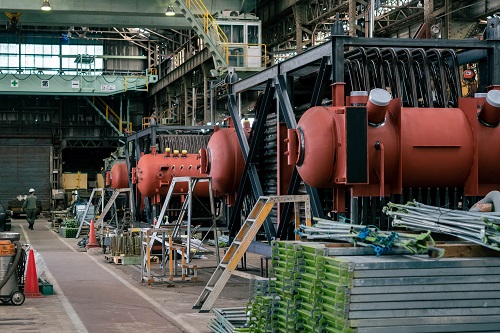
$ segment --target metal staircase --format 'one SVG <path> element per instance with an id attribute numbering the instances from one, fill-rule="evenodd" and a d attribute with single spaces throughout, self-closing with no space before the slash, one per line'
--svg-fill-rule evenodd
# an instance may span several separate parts
<path id="1" fill-rule="evenodd" d="M 222 30 L 201 0 L 175 0 L 174 2 L 178 7 L 197 34 L 203 40 L 204 44 L 209 50 L 215 62 L 215 68 L 221 73 L 226 71 L 228 66 L 228 38 Z"/>
<path id="2" fill-rule="evenodd" d="M 309 196 L 305 195 L 290 195 L 286 196 L 260 196 L 232 243 L 202 292 L 193 308 L 200 309 L 200 312 L 208 312 L 212 307 L 224 287 L 236 268 L 239 262 L 271 211 L 275 203 L 281 203 L 292 202 L 296 203 L 305 202 L 305 207 L 310 207 L 309 202 Z M 310 209 L 305 209 L 305 224 L 311 226 L 311 218 Z M 298 225 L 300 218 L 300 210 L 295 208 L 295 220 Z M 253 277 L 249 274 L 245 274 L 238 273 L 237 276 Z"/>
<path id="3" fill-rule="evenodd" d="M 122 117 L 115 112 L 104 100 L 104 99 L 98 96 L 92 96 L 92 103 L 95 107 L 99 109 L 101 114 L 107 118 L 111 123 L 113 123 L 119 132 L 122 133 L 124 129 L 131 131 L 132 129 L 132 123 L 127 121 L 123 121 Z"/>
<path id="4" fill-rule="evenodd" d="M 106 116 L 101 111 L 89 98 L 85 96 L 84 98 L 90 106 L 92 106 L 97 113 L 106 121 L 109 125 L 119 136 L 123 136 L 124 135 Z"/>

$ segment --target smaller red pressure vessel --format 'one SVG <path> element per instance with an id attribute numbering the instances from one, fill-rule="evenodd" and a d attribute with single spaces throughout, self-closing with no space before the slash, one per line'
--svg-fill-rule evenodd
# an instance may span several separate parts
<path id="1" fill-rule="evenodd" d="M 110 173 L 110 178 L 111 184 L 110 184 L 113 189 L 124 188 L 128 188 L 128 178 L 127 167 L 125 161 L 120 161 L 118 162 L 112 166 Z"/>
<path id="2" fill-rule="evenodd" d="M 138 162 L 136 170 L 137 182 L 138 189 L 143 196 L 151 197 L 157 195 L 164 196 L 168 193 L 169 187 L 174 177 L 207 177 L 207 174 L 200 174 L 200 162 L 198 154 L 188 154 L 184 149 L 180 154 L 176 149 L 172 154 L 167 147 L 165 154 L 158 154 L 153 146 L 153 153 L 143 155 Z M 208 186 L 208 182 L 201 182 L 194 188 L 194 193 L 199 196 L 209 196 Z M 177 193 L 188 193 L 188 182 L 183 182 L 178 184 L 174 190 Z"/>

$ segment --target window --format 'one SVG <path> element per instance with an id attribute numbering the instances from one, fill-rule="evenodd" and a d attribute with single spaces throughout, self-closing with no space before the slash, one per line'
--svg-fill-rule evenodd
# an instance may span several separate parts
<path id="1" fill-rule="evenodd" d="M 80 64 L 74 62 L 77 56 L 83 54 L 92 56 L 96 59 L 92 64 L 92 70 L 96 74 L 102 74 L 103 68 L 103 60 L 101 56 L 103 55 L 103 45 L 97 44 L 64 45 L 45 43 L 32 43 L 33 39 L 27 39 L 31 42 L 21 44 L 13 43 L 0 43 L 0 69 L 4 72 L 19 73 L 21 70 L 23 74 L 38 73 L 42 72 L 45 74 L 56 74 L 62 71 L 66 74 L 76 74 Z M 59 44 L 59 37 L 57 41 Z"/>

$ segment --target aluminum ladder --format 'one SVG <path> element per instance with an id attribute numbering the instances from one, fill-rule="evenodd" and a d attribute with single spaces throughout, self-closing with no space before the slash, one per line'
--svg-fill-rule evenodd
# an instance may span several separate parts
<path id="1" fill-rule="evenodd" d="M 76 235 L 75 238 L 79 238 L 80 234 L 81 234 L 82 228 L 85 225 L 90 225 L 91 220 L 88 220 L 87 217 L 90 205 L 91 206 L 92 206 L 92 202 L 95 193 L 100 191 L 101 192 L 101 196 L 99 200 L 99 203 L 95 206 L 95 210 L 101 204 L 103 196 L 104 196 L 105 190 L 104 188 L 94 188 L 91 193 L 90 197 L 86 205 L 81 221 L 78 221 L 79 225 L 79 227 Z M 97 211 L 94 211 L 94 217 L 96 212 Z"/>
<path id="2" fill-rule="evenodd" d="M 212 222 L 213 233 L 216 246 L 216 258 L 219 263 L 219 254 L 217 230 L 215 214 L 215 209 L 211 177 L 174 177 L 171 182 L 161 210 L 159 216 L 155 222 L 151 236 L 142 242 L 141 253 L 142 253 L 141 282 L 146 282 L 150 283 L 154 280 L 152 276 L 149 258 L 154 242 L 157 241 L 164 244 L 168 247 L 168 240 L 163 239 L 163 237 L 158 236 L 158 230 L 162 228 L 162 222 L 171 199 L 174 194 L 174 189 L 176 184 L 188 182 L 188 193 L 181 193 L 187 196 L 183 203 L 176 221 L 168 226 L 172 226 L 171 237 L 175 237 L 180 231 L 180 227 L 187 212 L 186 232 L 188 236 L 186 242 L 186 254 L 187 252 L 186 264 L 190 264 L 191 244 L 191 218 L 193 198 L 193 193 L 197 183 L 208 182 L 209 195 L 210 199 L 210 218 Z M 162 258 L 162 265 L 165 266 L 166 258 Z"/>
<path id="3" fill-rule="evenodd" d="M 233 272 L 252 241 L 263 224 L 276 202 L 277 203 L 294 202 L 295 209 L 295 220 L 298 225 L 300 218 L 299 202 L 305 202 L 305 224 L 311 226 L 310 202 L 308 195 L 286 195 L 284 196 L 262 196 L 258 199 L 226 253 L 213 274 L 192 309 L 199 309 L 199 312 L 209 312 L 224 287 L 232 274 L 243 276 L 244 274 Z M 247 274 L 247 278 L 251 274 Z"/>
<path id="4" fill-rule="evenodd" d="M 120 194 L 125 193 L 129 193 L 129 207 L 133 207 L 133 202 L 132 193 L 130 188 L 118 188 L 113 191 L 113 193 L 108 201 L 96 222 L 95 225 L 101 225 L 101 229 L 103 226 L 104 218 L 108 212 L 115 203 L 116 200 Z M 117 228 L 118 226 L 118 221 L 117 223 Z"/>

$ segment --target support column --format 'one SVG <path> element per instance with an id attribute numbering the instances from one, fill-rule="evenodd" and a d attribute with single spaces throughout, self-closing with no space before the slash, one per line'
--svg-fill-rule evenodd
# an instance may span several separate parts
<path id="1" fill-rule="evenodd" d="M 304 4 L 298 5 L 300 4 L 295 4 L 292 8 L 295 21 L 296 41 L 296 49 L 297 53 L 302 53 L 303 51 L 303 46 L 306 44 L 303 42 L 304 36 L 304 27 L 303 25 L 305 21 L 306 6 Z"/>
<path id="2" fill-rule="evenodd" d="M 424 4 L 424 22 L 427 23 L 426 31 L 425 36 L 430 37 L 430 30 L 429 32 L 430 27 L 434 24 L 434 0 L 423 0 Z"/>
<path id="3" fill-rule="evenodd" d="M 184 126 L 190 126 L 189 107 L 189 81 L 186 76 L 182 76 L 183 83 L 184 103 Z"/>

